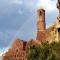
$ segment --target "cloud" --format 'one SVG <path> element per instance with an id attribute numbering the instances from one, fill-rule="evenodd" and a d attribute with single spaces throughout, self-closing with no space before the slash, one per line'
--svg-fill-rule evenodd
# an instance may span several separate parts
<path id="1" fill-rule="evenodd" d="M 7 48 L 3 48 L 1 49 L 0 47 L 0 57 L 4 57 L 2 56 L 8 51 L 9 47 L 5 47 Z"/>
<path id="2" fill-rule="evenodd" d="M 20 14 L 24 13 L 20 10 L 18 10 L 18 13 Z"/>
<path id="3" fill-rule="evenodd" d="M 52 0 L 54 1 L 50 0 L 38 0 L 37 6 L 39 9 L 39 7 L 43 8 L 48 11 L 50 11 L 48 12 L 52 11 L 56 10 L 56 6 L 57 0 Z"/>
<path id="4" fill-rule="evenodd" d="M 35 20 L 36 15 L 34 16 L 31 15 L 35 14 L 35 10 L 39 7 L 39 9 L 41 5 L 45 7 L 44 8 L 49 12 L 57 10 L 56 9 L 56 1 L 48 0 L 1 0 L 0 3 L 0 30 L 3 30 L 1 31 L 0 32 L 0 47 L 5 47 L 4 43 L 5 44 L 7 45 L 5 46 L 8 46 L 12 38 L 15 34 L 16 31 L 20 28 L 21 28 L 22 25 L 28 20 L 28 21 L 31 20 L 30 22 L 25 25 L 24 26 L 22 29 L 20 29 L 18 33 L 20 34 L 18 34 L 19 36 L 20 37 L 25 40 L 27 38 L 29 37 L 29 38 L 33 35 L 32 32 L 33 34 L 32 30 L 34 27 L 35 23 L 34 24 L 33 25 L 32 20 L 34 20 L 34 22 L 37 22 L 35 21 L 36 19 Z M 48 23 L 49 24 L 51 20 L 55 20 L 54 19 L 50 17 L 48 20 L 49 20 Z M 54 15 L 52 15 L 54 18 L 55 14 L 54 13 L 56 12 L 53 12 Z M 31 18 L 33 17 L 33 19 L 30 19 Z M 8 29 L 7 30 L 7 31 L 4 30 Z M 31 33 L 32 34 L 29 33 L 30 31 Z M 26 38 L 24 37 L 26 36 Z M 48 17 L 48 14 L 47 15 Z M 26 34 L 27 33 L 29 34 Z"/>
<path id="5" fill-rule="evenodd" d="M 23 0 L 12 0 L 12 3 L 15 4 L 23 4 Z"/>

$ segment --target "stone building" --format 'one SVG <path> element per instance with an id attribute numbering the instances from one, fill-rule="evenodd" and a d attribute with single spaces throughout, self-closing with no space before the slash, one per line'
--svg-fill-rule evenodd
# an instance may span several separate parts
<path id="1" fill-rule="evenodd" d="M 46 29 L 45 16 L 45 10 L 43 9 L 39 9 L 38 12 L 38 16 L 37 29 L 38 29 L 37 32 L 37 36 L 36 40 L 39 40 L 41 42 L 48 41 L 49 43 L 54 42 L 59 42 L 60 40 L 60 0 L 58 0 L 57 7 L 59 11 L 59 14 L 56 20 L 53 24 L 54 25 L 52 25 L 47 28 Z"/>
<path id="2" fill-rule="evenodd" d="M 28 42 L 18 39 L 13 43 L 12 48 L 9 49 L 7 53 L 6 51 L 4 58 L 3 56 L 3 60 L 26 60 L 27 59 L 26 56 L 26 48 L 25 50 L 26 44 Z"/>
<path id="3" fill-rule="evenodd" d="M 54 24 L 53 22 L 53 25 L 52 25 L 47 28 L 46 29 L 45 16 L 45 10 L 43 9 L 38 9 L 37 13 L 38 13 L 37 27 L 37 35 L 36 40 L 33 40 L 33 39 L 28 42 L 18 39 L 13 43 L 12 48 L 9 49 L 8 52 L 6 52 L 3 58 L 3 60 L 27 60 L 26 53 L 26 46 L 28 46 L 30 44 L 41 44 L 43 42 L 48 41 L 49 43 L 54 42 L 52 41 L 59 42 L 60 40 L 60 0 L 58 0 L 57 7 L 59 11 L 59 15 L 56 20 Z"/>

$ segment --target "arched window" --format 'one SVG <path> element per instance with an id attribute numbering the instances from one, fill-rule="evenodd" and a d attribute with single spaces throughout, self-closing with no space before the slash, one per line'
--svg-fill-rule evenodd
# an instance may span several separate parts
<path id="1" fill-rule="evenodd" d="M 16 52 L 20 51 L 19 50 L 19 48 L 16 48 Z"/>

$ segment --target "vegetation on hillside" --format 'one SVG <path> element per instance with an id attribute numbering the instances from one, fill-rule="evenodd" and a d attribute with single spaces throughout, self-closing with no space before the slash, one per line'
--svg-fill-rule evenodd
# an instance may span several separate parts
<path id="1" fill-rule="evenodd" d="M 41 45 L 33 45 L 33 44 L 28 46 L 27 49 L 27 59 L 30 60 L 60 60 L 60 43 L 56 43 L 54 42 L 50 44 L 47 42 L 45 43 L 44 43 Z"/>

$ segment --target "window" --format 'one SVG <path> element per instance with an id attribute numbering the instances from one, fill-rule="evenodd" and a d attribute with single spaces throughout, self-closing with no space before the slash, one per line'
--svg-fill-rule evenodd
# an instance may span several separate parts
<path id="1" fill-rule="evenodd" d="M 60 23 L 60 20 L 59 21 Z"/>
<path id="2" fill-rule="evenodd" d="M 18 52 L 18 49 L 15 51 Z"/>
<path id="3" fill-rule="evenodd" d="M 16 54 L 15 57 L 16 59 Z"/>
<path id="4" fill-rule="evenodd" d="M 60 32 L 60 28 L 58 28 L 58 32 Z"/>
<path id="5" fill-rule="evenodd" d="M 40 14 L 41 16 L 41 12 L 40 10 Z"/>
<path id="6" fill-rule="evenodd" d="M 16 48 L 16 52 L 20 51 L 18 50 L 20 49 Z"/>

